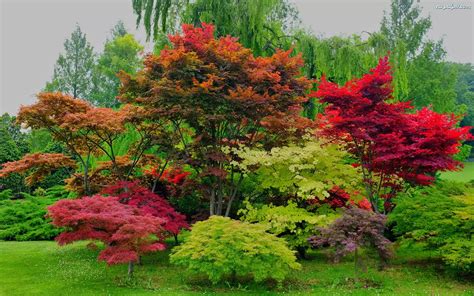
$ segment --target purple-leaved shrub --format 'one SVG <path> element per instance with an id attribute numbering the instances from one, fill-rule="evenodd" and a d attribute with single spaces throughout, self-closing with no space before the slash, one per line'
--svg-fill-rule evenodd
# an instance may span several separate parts
<path id="1" fill-rule="evenodd" d="M 382 263 L 385 263 L 392 256 L 391 243 L 388 239 L 384 237 L 384 231 L 386 219 L 385 215 L 379 214 L 369 211 L 357 208 L 350 208 L 345 210 L 343 216 L 339 218 L 326 228 L 318 228 L 320 234 L 310 237 L 308 240 L 312 247 L 322 247 L 329 246 L 335 248 L 335 255 L 334 259 L 337 263 L 343 257 L 351 253 L 355 252 L 355 263 L 358 264 L 357 251 L 360 248 L 371 248 L 377 251 Z"/>

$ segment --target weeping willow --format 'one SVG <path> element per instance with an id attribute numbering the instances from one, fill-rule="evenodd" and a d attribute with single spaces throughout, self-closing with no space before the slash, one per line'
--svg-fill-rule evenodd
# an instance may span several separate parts
<path id="1" fill-rule="evenodd" d="M 180 23 L 188 23 L 199 27 L 202 22 L 211 23 L 215 25 L 217 37 L 231 35 L 239 38 L 240 43 L 253 50 L 256 55 L 265 55 L 273 53 L 278 48 L 289 48 L 292 41 L 289 31 L 298 22 L 297 9 L 286 0 L 198 0 L 194 1 L 186 0 L 133 0 L 134 11 L 137 16 L 137 25 L 143 24 L 146 30 L 148 39 L 152 36 L 154 40 L 161 42 L 163 37 L 166 33 L 172 33 L 178 31 Z"/>
<path id="2" fill-rule="evenodd" d="M 308 78 L 319 80 L 323 75 L 329 80 L 340 84 L 344 84 L 349 81 L 366 73 L 377 64 L 378 60 L 388 52 L 388 44 L 384 37 L 380 34 L 376 33 L 371 34 L 365 41 L 359 35 L 353 35 L 349 37 L 341 37 L 319 38 L 310 33 L 304 31 L 300 31 L 295 35 L 297 41 L 295 45 L 296 52 L 301 53 L 305 63 L 303 72 Z M 315 115 L 322 112 L 323 106 L 313 99 L 305 105 L 304 116 L 314 119 Z"/>

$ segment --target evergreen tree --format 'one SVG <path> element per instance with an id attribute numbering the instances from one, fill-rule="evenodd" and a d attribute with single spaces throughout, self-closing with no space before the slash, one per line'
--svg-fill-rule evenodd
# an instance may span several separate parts
<path id="1" fill-rule="evenodd" d="M 64 52 L 59 57 L 54 68 L 54 74 L 51 82 L 47 83 L 46 91 L 58 91 L 69 94 L 75 98 L 82 98 L 87 99 L 90 94 L 92 87 L 91 81 L 92 79 L 95 60 L 95 56 L 93 52 L 93 48 L 87 40 L 85 35 L 81 30 L 78 24 L 75 30 L 71 35 L 69 40 L 68 38 L 64 44 Z"/>

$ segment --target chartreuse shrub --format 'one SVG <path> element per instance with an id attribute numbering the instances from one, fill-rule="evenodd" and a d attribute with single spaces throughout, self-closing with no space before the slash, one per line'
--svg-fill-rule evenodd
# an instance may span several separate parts
<path id="1" fill-rule="evenodd" d="M 306 251 L 310 246 L 307 238 L 314 234 L 316 227 L 322 227 L 327 225 L 337 217 L 335 212 L 320 215 L 310 212 L 303 208 L 298 208 L 295 203 L 290 202 L 285 206 L 264 205 L 260 207 L 254 207 L 247 201 L 244 206 L 239 212 L 243 221 L 254 223 L 258 223 L 266 227 L 267 231 L 278 236 L 286 240 L 290 248 L 297 250 L 300 256 L 304 257 Z"/>
<path id="2" fill-rule="evenodd" d="M 0 240 L 14 240 L 18 241 L 39 240 L 48 240 L 52 239 L 59 234 L 61 230 L 56 228 L 50 224 L 50 219 L 45 218 L 46 208 L 54 203 L 58 200 L 69 196 L 69 192 L 65 190 L 63 186 L 56 186 L 42 191 L 42 196 L 35 196 L 25 193 L 21 194 L 24 199 L 6 199 L 0 200 Z"/>
<path id="3" fill-rule="evenodd" d="M 260 282 L 267 279 L 273 279 L 281 283 L 287 275 L 291 269 L 301 269 L 300 264 L 296 262 L 295 252 L 289 250 L 285 241 L 271 234 L 267 233 L 264 225 L 246 223 L 219 216 L 211 216 L 208 220 L 195 223 L 190 234 L 182 245 L 174 248 L 169 260 L 175 264 L 185 266 L 192 272 L 205 274 L 215 284 L 229 277 L 233 280 L 237 277 L 252 277 L 255 282 Z"/>
<path id="4" fill-rule="evenodd" d="M 435 252 L 448 266 L 460 271 L 471 273 L 474 271 L 474 243 L 473 239 L 474 229 L 474 188 L 462 183 L 448 182 L 440 182 L 434 187 L 415 190 L 399 196 L 396 200 L 396 207 L 389 216 L 389 222 L 398 237 L 402 247 L 410 247 L 414 244 Z"/>

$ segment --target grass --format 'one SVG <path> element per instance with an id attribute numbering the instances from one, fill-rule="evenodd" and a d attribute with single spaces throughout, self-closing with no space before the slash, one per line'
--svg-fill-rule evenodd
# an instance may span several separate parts
<path id="1" fill-rule="evenodd" d="M 464 167 L 462 170 L 454 172 L 447 172 L 441 173 L 441 179 L 453 181 L 467 182 L 471 180 L 474 180 L 474 162 L 466 162 L 464 163 Z"/>
<path id="2" fill-rule="evenodd" d="M 401 252 L 391 265 L 383 271 L 378 271 L 373 260 L 367 259 L 367 272 L 359 274 L 359 280 L 354 280 L 353 263 L 349 259 L 338 264 L 332 264 L 320 253 L 312 253 L 312 260 L 302 261 L 303 269 L 293 273 L 282 288 L 275 287 L 273 283 L 255 284 L 250 283 L 236 284 L 225 283 L 213 287 L 205 278 L 190 275 L 179 268 L 169 264 L 167 251 L 144 257 L 143 266 L 137 267 L 135 276 L 131 281 L 126 277 L 126 265 L 108 267 L 96 260 L 98 251 L 86 249 L 84 242 L 60 248 L 53 242 L 42 242 L 0 242 L 0 295 L 49 295 L 168 295 L 474 295 L 474 286 L 467 281 L 458 280 L 438 270 L 436 264 L 427 262 L 425 257 L 419 257 L 415 251 Z"/>

